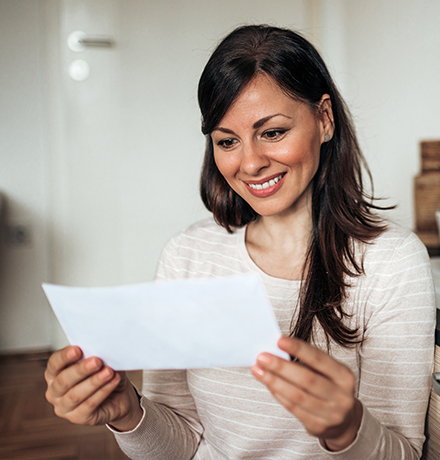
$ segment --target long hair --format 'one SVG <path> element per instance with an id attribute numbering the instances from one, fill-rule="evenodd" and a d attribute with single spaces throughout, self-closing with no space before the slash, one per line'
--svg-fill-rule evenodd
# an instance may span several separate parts
<path id="1" fill-rule="evenodd" d="M 349 277 L 356 277 L 363 273 L 363 266 L 355 251 L 356 242 L 368 243 L 385 229 L 385 225 L 372 211 L 378 208 L 364 190 L 362 171 L 363 167 L 371 182 L 371 176 L 358 144 L 349 112 L 318 52 L 306 39 L 291 30 L 262 25 L 252 25 L 237 28 L 220 43 L 210 58 L 201 76 L 198 88 L 198 99 L 202 117 L 202 131 L 206 138 L 206 150 L 202 169 L 200 190 L 203 203 L 213 214 L 216 221 L 230 232 L 256 219 L 258 215 L 241 197 L 232 190 L 218 170 L 214 160 L 211 133 L 218 125 L 234 101 L 257 74 L 263 73 L 272 78 L 287 95 L 310 106 L 316 113 L 322 96 L 326 93 L 330 96 L 334 120 L 334 133 L 332 139 L 321 146 L 319 167 L 312 184 L 312 216 L 313 230 L 303 270 L 303 280 L 300 291 L 298 319 L 292 323 L 291 334 L 306 341 L 312 341 L 316 320 L 322 326 L 329 347 L 331 338 L 340 345 L 348 347 L 360 342 L 357 328 L 349 328 L 343 307 Z"/>

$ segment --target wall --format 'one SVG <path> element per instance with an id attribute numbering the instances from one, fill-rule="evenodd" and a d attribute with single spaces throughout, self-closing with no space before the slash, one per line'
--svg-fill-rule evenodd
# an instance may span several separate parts
<path id="1" fill-rule="evenodd" d="M 0 100 L 0 192 L 6 196 L 5 218 L 10 226 L 25 225 L 28 232 L 29 243 L 22 245 L 7 243 L 6 229 L 2 228 L 0 248 L 0 350 L 12 350 L 17 351 L 30 348 L 45 348 L 51 340 L 50 323 L 50 311 L 40 286 L 49 274 L 49 258 L 47 241 L 48 199 L 46 189 L 48 178 L 48 161 L 45 149 L 45 108 L 44 97 L 45 83 L 43 22 L 39 3 L 32 0 L 1 0 L 0 5 Z"/>

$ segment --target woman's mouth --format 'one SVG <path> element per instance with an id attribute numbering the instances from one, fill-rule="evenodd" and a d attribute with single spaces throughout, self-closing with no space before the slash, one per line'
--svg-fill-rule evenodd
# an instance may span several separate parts
<path id="1" fill-rule="evenodd" d="M 259 184 L 248 183 L 247 185 L 254 190 L 263 190 L 275 185 L 276 183 L 282 179 L 285 174 L 286 173 L 283 173 L 278 176 L 269 180 L 269 181 Z"/>
<path id="2" fill-rule="evenodd" d="M 284 181 L 283 180 L 286 174 L 285 172 L 280 174 L 266 179 L 262 182 L 253 181 L 251 182 L 245 182 L 245 184 L 252 195 L 259 198 L 265 198 L 272 195 L 276 193 L 282 185 Z"/>

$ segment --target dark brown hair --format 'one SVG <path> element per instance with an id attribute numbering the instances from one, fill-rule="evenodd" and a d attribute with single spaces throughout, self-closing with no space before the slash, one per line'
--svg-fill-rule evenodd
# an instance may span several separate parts
<path id="1" fill-rule="evenodd" d="M 230 232 L 236 227 L 242 227 L 259 216 L 243 199 L 232 190 L 218 170 L 214 161 L 211 134 L 238 96 L 257 74 L 263 73 L 271 77 L 288 96 L 308 104 L 316 113 L 323 94 L 330 95 L 334 120 L 334 133 L 332 139 L 321 146 L 319 168 L 313 180 L 312 191 L 312 210 L 313 232 L 303 271 L 303 280 L 299 299 L 300 305 L 298 319 L 292 326 L 291 334 L 310 342 L 313 338 L 314 322 L 318 321 L 324 330 L 328 347 L 331 339 L 343 346 L 350 346 L 360 342 L 357 329 L 349 327 L 346 322 L 347 315 L 342 307 L 349 284 L 347 279 L 364 273 L 362 263 L 355 253 L 355 241 L 367 243 L 382 232 L 386 226 L 373 214 L 372 209 L 380 209 L 364 191 L 362 168 L 371 177 L 357 141 L 349 112 L 318 52 L 306 39 L 291 30 L 262 25 L 242 26 L 227 36 L 218 46 L 210 58 L 201 76 L 198 89 L 198 98 L 202 116 L 202 131 L 206 136 L 206 148 L 201 177 L 201 194 L 204 204 L 213 214 L 216 221 Z"/>

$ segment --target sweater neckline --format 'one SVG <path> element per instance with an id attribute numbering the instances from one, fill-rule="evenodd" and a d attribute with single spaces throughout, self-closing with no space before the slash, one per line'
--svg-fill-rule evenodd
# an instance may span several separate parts
<path id="1" fill-rule="evenodd" d="M 262 279 L 265 284 L 273 285 L 279 287 L 293 288 L 295 287 L 299 288 L 301 284 L 301 280 L 289 280 L 275 277 L 270 275 L 265 272 L 254 262 L 250 256 L 246 247 L 245 241 L 247 225 L 236 230 L 236 244 L 238 253 L 241 259 L 245 265 L 250 271 L 258 274 Z"/>

